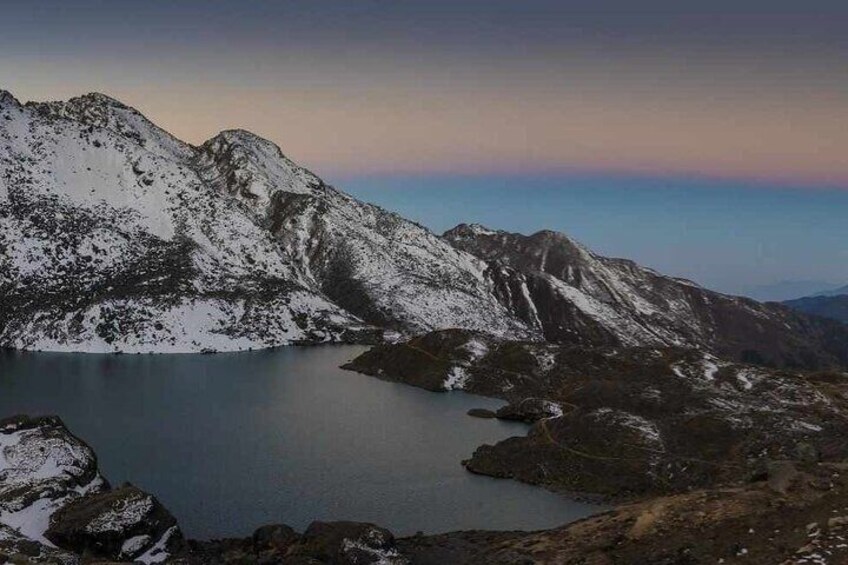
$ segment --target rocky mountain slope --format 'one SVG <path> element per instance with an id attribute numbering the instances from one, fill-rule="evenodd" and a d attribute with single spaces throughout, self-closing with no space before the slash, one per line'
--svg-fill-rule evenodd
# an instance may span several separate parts
<path id="1" fill-rule="evenodd" d="M 457 247 L 488 262 L 486 275 L 492 282 L 499 300 L 531 328 L 543 334 L 547 341 L 588 346 L 635 346 L 696 348 L 725 358 L 773 366 L 815 368 L 848 364 L 848 331 L 831 321 L 805 315 L 780 305 L 725 295 L 705 289 L 692 282 L 662 275 L 628 260 L 599 256 L 560 232 L 542 231 L 529 236 L 463 224 L 445 233 L 444 237 Z"/>
<path id="2" fill-rule="evenodd" d="M 507 338 L 590 345 L 688 346 L 737 359 L 772 365 L 813 367 L 848 364 L 848 328 L 778 306 L 712 293 L 688 282 L 665 277 L 628 261 L 599 257 L 559 233 L 543 232 L 527 237 L 462 225 L 441 237 L 412 222 L 344 194 L 286 158 L 275 144 L 242 130 L 224 131 L 197 147 L 178 140 L 123 103 L 100 94 L 89 94 L 63 102 L 21 103 L 8 92 L 0 91 L 0 346 L 28 349 L 105 352 L 174 352 L 239 350 L 288 344 L 342 341 L 371 342 L 446 328 L 482 330 Z"/>

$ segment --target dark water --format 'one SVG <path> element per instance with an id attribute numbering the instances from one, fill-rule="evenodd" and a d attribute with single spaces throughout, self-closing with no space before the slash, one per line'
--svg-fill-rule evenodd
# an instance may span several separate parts
<path id="1" fill-rule="evenodd" d="M 355 346 L 297 348 L 239 354 L 134 356 L 0 352 L 0 414 L 59 414 L 75 433 L 89 442 L 98 454 L 102 471 L 114 485 L 127 480 L 155 494 L 176 515 L 189 537 L 244 536 L 263 523 L 284 522 L 301 529 L 314 519 L 370 521 L 404 534 L 470 529 L 537 529 L 556 526 L 589 514 L 597 509 L 531 486 L 472 475 L 459 465 L 478 445 L 525 433 L 525 425 L 470 418 L 464 413 L 471 407 L 497 408 L 501 402 L 456 392 L 437 394 L 340 370 L 338 366 L 363 350 Z"/>

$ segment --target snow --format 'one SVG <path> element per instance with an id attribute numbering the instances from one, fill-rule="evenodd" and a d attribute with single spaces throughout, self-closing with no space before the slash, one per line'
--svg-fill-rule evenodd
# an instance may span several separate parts
<path id="1" fill-rule="evenodd" d="M 544 408 L 545 412 L 550 415 L 545 419 L 552 419 L 559 418 L 563 416 L 564 412 L 561 405 L 557 403 L 549 401 L 544 402 Z"/>
<path id="2" fill-rule="evenodd" d="M 0 511 L 0 523 L 11 528 L 27 538 L 32 539 L 49 546 L 54 547 L 44 536 L 49 526 L 51 516 L 61 505 L 52 500 L 46 499 L 38 499 L 32 504 L 17 511 Z"/>
<path id="3" fill-rule="evenodd" d="M 448 391 L 453 390 L 463 390 L 469 378 L 469 375 L 464 367 L 453 366 L 449 371 L 447 376 L 443 384 L 443 388 Z"/>
<path id="4" fill-rule="evenodd" d="M 141 549 L 147 545 L 150 540 L 150 536 L 146 535 L 139 535 L 126 539 L 122 545 L 121 552 L 121 556 L 129 558 L 138 553 Z"/>
<path id="5" fill-rule="evenodd" d="M 703 363 L 704 371 L 704 378 L 709 381 L 714 380 L 720 369 L 716 359 L 709 356 L 705 356 Z"/>
<path id="6" fill-rule="evenodd" d="M 348 539 L 346 538 L 342 541 L 341 548 L 342 555 L 354 550 L 365 553 L 369 555 L 369 559 L 368 563 L 375 565 L 403 565 L 409 562 L 407 559 L 402 557 L 396 549 L 378 549 L 370 546 L 362 541 Z"/>
<path id="7" fill-rule="evenodd" d="M 748 368 L 741 368 L 736 373 L 736 378 L 743 390 L 750 391 L 754 386 L 754 382 L 760 378 L 756 370 Z"/>
<path id="8" fill-rule="evenodd" d="M 178 530 L 177 526 L 173 526 L 167 530 L 154 545 L 143 554 L 134 560 L 148 565 L 156 563 L 160 563 L 168 559 L 170 555 L 167 550 L 167 545 L 171 538 Z"/>
<path id="9" fill-rule="evenodd" d="M 122 499 L 118 505 L 100 514 L 86 526 L 86 531 L 94 534 L 108 532 L 122 532 L 141 522 L 153 509 L 153 502 L 150 496 L 139 494 L 126 499 Z"/>
<path id="10" fill-rule="evenodd" d="M 654 423 L 640 416 L 623 411 L 609 408 L 599 408 L 592 413 L 592 416 L 599 420 L 608 420 L 614 423 L 631 429 L 639 433 L 642 438 L 648 443 L 657 444 L 662 444 L 662 438 L 658 429 Z"/>
<path id="11" fill-rule="evenodd" d="M 488 345 L 480 339 L 471 339 L 461 347 L 470 355 L 469 361 L 472 362 L 478 361 L 487 355 L 489 351 Z"/>
<path id="12" fill-rule="evenodd" d="M 520 287 L 523 299 L 528 306 L 533 317 L 535 328 L 541 328 L 542 324 L 537 307 L 531 296 L 527 285 L 526 280 L 522 279 Z"/>

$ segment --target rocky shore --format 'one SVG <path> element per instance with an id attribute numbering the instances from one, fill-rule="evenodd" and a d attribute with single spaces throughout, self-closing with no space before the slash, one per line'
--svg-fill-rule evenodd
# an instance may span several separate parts
<path id="1" fill-rule="evenodd" d="M 608 512 L 552 530 L 536 532 L 504 532 L 470 531 L 395 539 L 390 531 L 372 524 L 349 522 L 313 522 L 302 534 L 283 524 L 262 526 L 247 538 L 198 541 L 185 539 L 176 520 L 154 496 L 128 484 L 113 488 L 100 476 L 94 452 L 54 417 L 31 418 L 20 416 L 0 421 L 0 563 L 23 564 L 52 563 L 67 565 L 116 562 L 202 564 L 284 564 L 395 565 L 560 563 L 565 564 L 659 564 L 738 563 L 759 564 L 846 563 L 848 551 L 848 463 L 774 461 L 758 476 L 739 486 L 701 489 L 621 505 Z"/>
<path id="2" fill-rule="evenodd" d="M 381 563 L 388 565 L 406 563 L 389 531 L 370 524 L 346 522 L 314 522 L 301 534 L 284 525 L 266 525 L 246 539 L 202 541 L 186 540 L 175 518 L 154 496 L 128 484 L 113 488 L 100 474 L 93 450 L 68 430 L 59 418 L 18 416 L 0 421 L 0 563 L 59 563 L 65 565 L 96 562 L 182 563 L 191 564 L 222 563 L 328 563 L 351 564 Z"/>
<path id="3" fill-rule="evenodd" d="M 510 341 L 464 330 L 445 330 L 400 343 L 376 346 L 347 365 L 347 369 L 436 391 L 456 390 L 505 399 L 509 404 L 496 412 L 498 418 L 531 422 L 529 434 L 480 447 L 464 465 L 472 472 L 524 481 L 556 490 L 597 494 L 618 501 L 684 492 L 694 489 L 742 485 L 763 474 L 772 462 L 788 460 L 805 463 L 840 462 L 848 458 L 848 377 L 838 372 L 796 372 L 730 362 L 693 350 L 681 348 L 593 348 Z"/>

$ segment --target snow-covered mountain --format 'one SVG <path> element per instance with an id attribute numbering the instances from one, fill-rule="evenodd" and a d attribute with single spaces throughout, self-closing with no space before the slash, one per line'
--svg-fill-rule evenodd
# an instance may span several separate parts
<path id="1" fill-rule="evenodd" d="M 484 277 L 485 264 L 414 223 L 340 193 L 286 158 L 274 144 L 244 131 L 224 131 L 198 148 L 180 141 L 147 120 L 135 110 L 99 93 L 60 102 L 20 104 L 10 93 L 0 92 L 0 344 L 25 349 L 136 352 L 161 351 L 238 350 L 291 343 L 375 339 L 377 327 L 410 333 L 451 326 L 485 329 L 521 337 L 531 335 L 494 297 Z"/>
<path id="2" fill-rule="evenodd" d="M 544 231 L 529 237 L 490 231 L 478 226 L 460 226 L 441 237 L 397 215 L 345 195 L 285 157 L 275 144 L 242 130 L 224 131 L 197 147 L 178 140 L 129 107 L 102 94 L 90 94 L 62 102 L 22 103 L 0 90 L 0 347 L 65 351 L 180 352 L 259 348 L 300 342 L 377 341 L 389 335 L 412 335 L 445 328 L 479 330 L 505 338 L 597 345 L 685 345 L 748 361 L 807 366 L 848 364 L 848 338 L 823 321 L 784 308 L 706 291 L 693 283 L 665 277 L 628 261 L 599 257 L 563 235 Z"/>
<path id="3" fill-rule="evenodd" d="M 690 281 L 664 276 L 629 260 L 601 257 L 560 232 L 542 231 L 529 236 L 462 224 L 445 233 L 444 237 L 457 247 L 489 262 L 487 276 L 493 283 L 500 301 L 523 320 L 531 329 L 541 332 L 548 341 L 593 346 L 678 346 L 700 349 L 726 358 L 778 366 L 815 368 L 837 364 L 848 365 L 848 331 L 831 321 L 803 315 L 781 305 L 721 294 L 705 289 Z"/>

